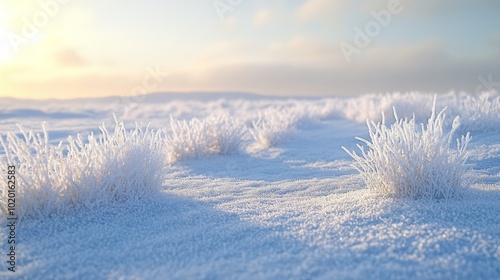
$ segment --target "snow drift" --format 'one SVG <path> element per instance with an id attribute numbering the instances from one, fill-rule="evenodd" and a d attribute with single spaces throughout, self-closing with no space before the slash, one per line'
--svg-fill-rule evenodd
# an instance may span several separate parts
<path id="1" fill-rule="evenodd" d="M 467 147 L 471 169 L 466 176 L 471 183 L 462 199 L 432 200 L 396 199 L 372 193 L 362 181 L 362 177 L 348 164 L 355 163 L 339 146 L 356 147 L 355 135 L 370 140 L 365 124 L 367 117 L 375 122 L 382 121 L 379 112 L 386 111 L 386 131 L 410 121 L 415 111 L 414 127 L 406 126 L 420 134 L 426 129 L 432 106 L 432 95 L 413 93 L 414 97 L 405 101 L 407 94 L 394 94 L 338 98 L 252 98 L 214 94 L 212 99 L 157 99 L 153 96 L 145 96 L 144 102 L 125 108 L 111 99 L 97 100 L 12 101 L 0 98 L 0 132 L 5 148 L 0 145 L 0 170 L 9 162 L 16 164 L 19 174 L 34 182 L 25 195 L 32 198 L 29 213 L 44 210 L 39 219 L 25 219 L 19 223 L 16 277 L 22 279 L 54 279 L 65 278 L 88 279 L 165 279 L 215 279 L 233 276 L 242 279 L 386 279 L 389 274 L 405 279 L 500 279 L 498 265 L 500 258 L 500 159 L 498 95 L 443 94 L 438 96 L 436 112 L 448 106 L 442 126 L 436 125 L 435 130 L 443 129 L 435 158 L 447 159 L 459 153 L 452 142 L 446 150 L 448 132 L 452 129 L 454 116 L 459 113 L 462 124 L 455 133 L 472 128 L 473 139 Z M 170 114 L 175 120 L 204 120 L 215 112 L 229 115 L 244 132 L 243 139 L 228 137 L 228 143 L 246 145 L 255 143 L 250 132 L 262 111 L 281 110 L 281 119 L 299 120 L 287 128 L 294 133 L 293 138 L 279 138 L 274 148 L 261 150 L 244 149 L 230 156 L 199 153 L 199 159 L 166 164 L 166 172 L 160 163 L 168 160 L 168 137 L 174 137 L 168 123 Z M 39 131 L 41 120 L 48 120 L 50 139 L 42 132 L 16 136 L 16 123 L 22 122 L 25 131 Z M 164 178 L 162 190 L 141 201 L 120 202 L 126 199 L 136 199 L 130 192 L 155 192 L 158 178 Z M 126 124 L 127 132 L 119 126 L 117 135 L 108 123 L 113 112 Z M 397 142 L 393 133 L 394 149 L 412 144 L 419 148 L 420 142 L 402 140 L 413 132 Z M 0 261 L 0 279 L 9 278 L 8 262 Z M 133 137 L 133 121 L 150 123 L 149 129 L 140 129 Z M 123 192 L 120 180 L 136 179 L 129 192 Z M 74 153 L 69 153 L 68 135 L 73 135 Z M 199 130 L 188 126 L 186 134 L 195 137 Z M 96 205 L 95 199 L 113 205 L 86 209 Z M 8 241 L 10 232 L 2 229 L 0 239 Z M 95 129 L 103 120 L 109 133 Z M 116 187 L 101 191 L 100 187 L 113 182 Z M 44 200 L 42 189 L 50 201 L 36 201 L 35 193 Z M 0 181 L 0 199 L 5 196 L 2 177 Z M 261 119 L 271 126 L 280 126 L 279 122 Z M 211 149 L 221 154 L 235 149 Z M 94 131 L 94 140 L 87 139 L 89 131 Z M 492 107 L 482 109 L 481 99 Z M 398 116 L 391 115 L 393 106 L 398 109 Z M 405 154 L 395 154 L 405 164 Z M 19 184 L 18 192 L 22 192 L 26 184 Z M 193 153 L 180 149 L 188 158 Z M 388 163 L 393 167 L 400 165 L 393 161 Z M 47 218 L 52 213 L 66 213 Z M 202 136 L 212 143 L 214 138 Z"/>

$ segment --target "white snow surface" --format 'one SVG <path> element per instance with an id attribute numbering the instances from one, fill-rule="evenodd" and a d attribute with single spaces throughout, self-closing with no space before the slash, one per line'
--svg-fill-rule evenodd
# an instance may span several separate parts
<path id="1" fill-rule="evenodd" d="M 101 122 L 113 124 L 113 113 L 131 129 L 136 122 L 151 123 L 151 127 L 171 133 L 170 117 L 188 122 L 195 118 L 226 115 L 245 127 L 238 151 L 185 158 L 168 164 L 161 190 L 136 199 L 35 218 L 24 218 L 17 223 L 16 272 L 7 271 L 7 220 L 2 215 L 0 278 L 33 279 L 500 279 L 500 94 L 487 92 L 479 96 L 456 93 L 437 95 L 438 111 L 448 105 L 449 128 L 455 115 L 459 114 L 463 124 L 456 137 L 470 130 L 472 139 L 468 147 L 468 185 L 462 197 L 450 199 L 397 199 L 370 192 L 353 166 L 354 162 L 340 146 L 353 150 L 358 142 L 353 137 L 368 138 L 366 119 L 379 121 L 381 110 L 389 117 L 394 105 L 400 117 L 414 117 L 424 123 L 431 110 L 433 94 L 396 93 L 343 98 L 274 98 L 240 94 L 156 94 L 145 96 L 141 103 L 128 103 L 119 98 L 39 101 L 0 99 L 0 133 L 19 132 L 16 123 L 39 132 L 44 121 L 54 145 L 70 136 L 98 133 Z M 267 115 L 275 118 L 261 119 Z"/>

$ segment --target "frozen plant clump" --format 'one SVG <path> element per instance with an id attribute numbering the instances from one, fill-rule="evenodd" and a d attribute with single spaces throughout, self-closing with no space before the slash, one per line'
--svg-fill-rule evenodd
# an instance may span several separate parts
<path id="1" fill-rule="evenodd" d="M 367 121 L 371 141 L 357 137 L 356 139 L 364 143 L 368 149 L 357 143 L 357 147 L 361 150 L 361 156 L 342 147 L 357 163 L 354 167 L 359 171 L 369 189 L 378 193 L 401 198 L 425 198 L 429 199 L 442 198 L 450 198 L 460 196 L 460 190 L 466 185 L 464 176 L 466 169 L 465 162 L 467 158 L 466 148 L 471 138 L 469 133 L 456 141 L 457 148 L 452 150 L 453 135 L 459 126 L 460 120 L 458 116 L 454 119 L 451 130 L 447 133 L 443 132 L 445 117 L 444 109 L 436 115 L 436 100 L 434 100 L 432 112 L 426 126 L 422 123 L 418 126 L 415 121 L 415 117 L 399 119 L 394 108 L 395 123 L 389 126 L 385 125 L 385 118 L 382 114 L 382 121 L 377 123 Z"/>
<path id="2" fill-rule="evenodd" d="M 376 121 L 380 121 L 380 112 L 382 111 L 386 114 L 390 114 L 393 107 L 397 107 L 400 113 L 409 113 L 413 112 L 417 121 L 422 121 L 427 119 L 429 109 L 432 105 L 432 95 L 415 92 L 402 93 L 398 92 L 392 92 L 394 93 L 378 94 L 370 94 L 348 99 L 343 101 L 344 105 L 342 110 L 345 118 L 359 122 L 364 122 L 368 119 Z M 390 121 L 394 121 L 391 116 L 386 116 Z"/>
<path id="3" fill-rule="evenodd" d="M 269 109 L 259 113 L 258 119 L 252 122 L 252 127 L 250 130 L 251 135 L 255 141 L 254 146 L 261 149 L 269 148 L 275 146 L 285 140 L 293 133 L 297 131 L 297 125 L 301 116 L 292 110 L 280 110 L 276 109 L 272 110 Z"/>
<path id="4" fill-rule="evenodd" d="M 184 120 L 175 120 L 171 115 L 170 122 L 171 134 L 166 137 L 167 160 L 171 163 L 188 159 L 201 158 L 210 155 L 224 155 L 238 152 L 244 140 L 245 128 L 242 124 L 224 114 L 216 116 L 210 116 L 204 119 L 200 119 L 194 118 L 188 121 Z"/>
<path id="5" fill-rule="evenodd" d="M 457 111 L 464 117 L 464 121 L 460 130 L 461 131 L 485 132 L 498 131 L 500 130 L 500 94 L 492 91 L 490 92 L 483 92 L 479 94 L 463 94 L 454 96 L 457 104 Z"/>
<path id="6" fill-rule="evenodd" d="M 162 131 L 155 131 L 137 126 L 134 130 L 127 131 L 122 123 L 115 119 L 115 128 L 113 132 L 109 132 L 103 124 L 100 128 L 100 135 L 90 134 L 85 140 L 80 134 L 75 138 L 70 137 L 65 141 L 56 146 L 49 144 L 49 135 L 43 127 L 43 135 L 30 132 L 26 133 L 21 128 L 22 138 L 13 133 L 8 133 L 5 141 L 0 139 L 6 155 L 1 158 L 2 166 L 15 165 L 17 170 L 16 176 L 17 190 L 16 209 L 19 216 L 38 218 L 63 213 L 72 209 L 83 208 L 90 208 L 115 202 L 138 199 L 159 190 L 163 184 L 165 170 L 164 141 L 164 135 Z M 7 192 L 7 186 L 3 185 L 1 189 L 1 205 L 7 205 L 4 200 Z"/>

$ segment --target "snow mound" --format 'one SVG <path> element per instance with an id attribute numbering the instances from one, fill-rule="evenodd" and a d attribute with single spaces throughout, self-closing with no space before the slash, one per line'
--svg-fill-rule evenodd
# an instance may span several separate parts
<path id="1" fill-rule="evenodd" d="M 115 119 L 115 128 L 113 132 L 109 132 L 103 123 L 99 135 L 90 134 L 85 140 L 80 134 L 75 138 L 70 137 L 65 141 L 56 146 L 49 144 L 49 135 L 43 126 L 43 134 L 21 131 L 22 138 L 13 133 L 8 133 L 6 140 L 0 139 L 6 155 L 1 158 L 2 166 L 13 165 L 17 166 L 16 175 L 17 190 L 16 208 L 18 216 L 32 218 L 44 217 L 65 212 L 77 208 L 91 208 L 112 203 L 138 199 L 147 194 L 158 191 L 163 182 L 165 164 L 163 132 L 150 130 L 147 126 L 144 130 L 136 124 L 136 128 L 130 131 L 126 130 L 124 124 Z M 2 184 L 0 200 L 2 206 L 6 205 L 7 186 Z M 5 214 L 7 209 L 3 208 L 1 213 Z"/>
<path id="2" fill-rule="evenodd" d="M 369 150 L 365 151 L 364 146 L 357 144 L 361 152 L 361 156 L 342 147 L 357 163 L 354 167 L 360 172 L 368 188 L 376 192 L 396 197 L 419 198 L 450 198 L 459 196 L 461 188 L 464 187 L 465 162 L 467 158 L 466 147 L 471 138 L 469 133 L 457 140 L 457 150 L 453 152 L 450 148 L 453 141 L 453 135 L 459 126 L 461 120 L 458 116 L 454 119 L 451 131 L 444 133 L 445 109 L 436 115 L 436 100 L 434 100 L 432 112 L 426 126 L 422 122 L 419 128 L 414 118 L 399 118 L 394 107 L 394 115 L 395 123 L 386 127 L 384 114 L 382 114 L 382 122 L 367 122 L 371 142 L 356 136 L 356 139 L 366 144 Z"/>
<path id="3" fill-rule="evenodd" d="M 225 155 L 238 152 L 241 147 L 245 133 L 245 126 L 241 124 L 234 119 L 224 114 L 217 116 L 213 115 L 203 119 L 193 118 L 189 121 L 183 120 L 177 120 L 170 116 L 170 122 L 171 134 L 167 136 L 166 141 L 167 156 L 168 162 L 173 163 L 187 159 L 200 158 L 210 155 Z"/>

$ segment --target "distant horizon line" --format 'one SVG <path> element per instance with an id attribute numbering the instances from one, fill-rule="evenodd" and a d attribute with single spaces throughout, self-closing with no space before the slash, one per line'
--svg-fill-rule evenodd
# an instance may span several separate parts
<path id="1" fill-rule="evenodd" d="M 67 98 L 55 97 L 40 98 L 32 97 L 22 97 L 4 96 L 0 95 L 0 99 L 7 100 L 19 100 L 42 101 L 58 101 L 99 100 L 120 98 L 129 99 L 143 99 L 147 97 L 157 96 L 184 97 L 192 98 L 198 95 L 197 97 L 217 97 L 217 96 L 225 98 L 230 97 L 235 98 L 250 97 L 257 98 L 293 98 L 303 99 L 306 98 L 312 98 L 347 97 L 370 95 L 380 95 L 398 93 L 412 93 L 435 94 L 439 95 L 453 93 L 458 93 L 475 94 L 474 92 L 470 92 L 463 90 L 459 90 L 449 89 L 451 90 L 436 92 L 438 91 L 422 91 L 418 90 L 396 91 L 372 92 L 348 94 L 313 94 L 309 95 L 301 94 L 289 94 L 285 95 L 275 94 L 266 94 L 248 91 L 168 91 L 150 92 L 139 96 L 123 95 L 110 95 L 102 96 L 80 97 L 71 97 Z"/>

